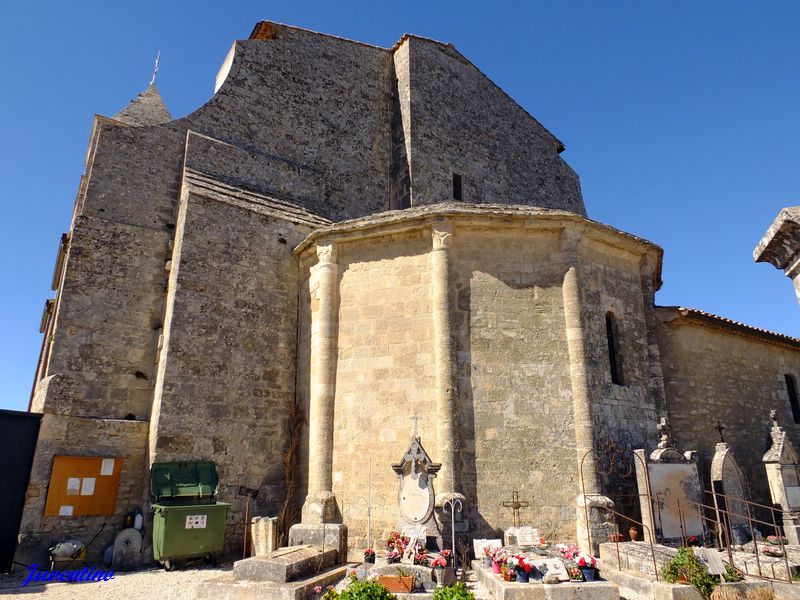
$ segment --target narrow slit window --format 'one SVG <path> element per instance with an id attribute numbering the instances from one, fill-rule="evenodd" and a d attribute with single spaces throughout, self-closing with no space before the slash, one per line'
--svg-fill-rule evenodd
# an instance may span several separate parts
<path id="1" fill-rule="evenodd" d="M 798 399 L 798 395 L 796 381 L 793 375 L 785 374 L 785 382 L 789 400 L 794 423 L 796 424 L 800 424 L 800 402 Z"/>
<path id="2" fill-rule="evenodd" d="M 453 199 L 460 201 L 464 200 L 463 199 L 462 190 L 462 176 L 454 172 L 452 181 L 453 189 Z"/>
<path id="3" fill-rule="evenodd" d="M 606 328 L 609 358 L 609 364 L 612 383 L 618 385 L 624 385 L 623 366 L 623 358 L 620 350 L 618 329 L 616 317 L 610 311 L 606 313 Z"/>

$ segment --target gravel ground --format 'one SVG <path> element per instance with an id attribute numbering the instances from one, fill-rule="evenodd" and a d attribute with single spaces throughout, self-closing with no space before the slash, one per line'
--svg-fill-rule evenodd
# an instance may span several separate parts
<path id="1" fill-rule="evenodd" d="M 205 566 L 189 567 L 168 572 L 160 568 L 151 568 L 139 571 L 115 573 L 114 580 L 88 583 L 30 583 L 24 587 L 20 587 L 27 573 L 26 569 L 10 576 L 0 576 L 0 596 L 5 597 L 13 596 L 43 598 L 50 600 L 99 599 L 106 600 L 190 600 L 194 597 L 196 587 L 206 580 L 221 576 L 231 571 L 233 563 L 223 563 L 218 567 Z M 476 600 L 491 600 L 490 594 L 471 574 L 467 585 L 476 596 Z"/>
<path id="2" fill-rule="evenodd" d="M 0 576 L 0 596 L 5 597 L 11 596 L 44 598 L 48 600 L 102 599 L 107 600 L 135 600 L 139 599 L 160 600 L 190 600 L 194 598 L 196 586 L 206 580 L 220 576 L 231 570 L 232 564 L 222 564 L 216 568 L 209 566 L 189 567 L 166 573 L 162 568 L 151 568 L 135 572 L 115 573 L 114 579 L 107 581 L 84 583 L 29 583 L 26 587 L 21 587 L 27 571 L 8 576 Z"/>

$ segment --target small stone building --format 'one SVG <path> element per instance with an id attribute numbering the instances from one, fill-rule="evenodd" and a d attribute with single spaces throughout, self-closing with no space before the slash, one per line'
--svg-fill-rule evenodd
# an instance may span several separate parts
<path id="1" fill-rule="evenodd" d="M 124 513 L 149 506 L 149 465 L 155 461 L 206 459 L 219 465 L 222 500 L 232 503 L 226 535 L 231 549 L 241 544 L 245 498 L 237 494 L 240 485 L 259 490 L 251 512 L 275 515 L 293 494 L 297 520 L 345 522 L 353 548 L 366 542 L 366 498 L 374 496 L 372 531 L 379 536 L 395 527 L 397 480 L 391 466 L 407 448 L 414 417 L 427 452 L 442 467 L 434 483 L 438 499 L 462 493 L 469 533 L 485 537 L 511 525 L 511 512 L 501 504 L 515 491 L 531 505 L 520 516 L 551 540 L 576 538 L 576 497 L 585 491 L 610 495 L 635 491 L 635 481 L 610 482 L 589 457 L 592 450 L 613 441 L 626 451 L 655 448 L 657 419 L 668 415 L 676 443 L 711 461 L 718 418 L 748 476 L 755 501 L 769 501 L 761 455 L 774 407 L 782 424 L 800 423 L 795 379 L 800 375 L 800 341 L 692 309 L 655 306 L 663 252 L 657 245 L 587 218 L 577 175 L 560 156 L 564 145 L 452 46 L 408 34 L 388 49 L 262 21 L 247 40 L 235 42 L 217 79 L 216 93 L 203 107 L 173 121 L 154 84 L 114 118 L 96 117 L 69 232 L 63 236 L 42 329 L 44 338 L 30 410 L 44 413 L 21 529 L 22 551 L 37 551 L 65 538 L 89 539 L 106 526 L 91 551 L 101 551 L 120 527 Z M 114 515 L 44 516 L 54 455 L 110 457 L 123 460 Z M 305 416 L 291 491 L 281 460 L 291 441 L 290 413 L 295 405 Z"/>

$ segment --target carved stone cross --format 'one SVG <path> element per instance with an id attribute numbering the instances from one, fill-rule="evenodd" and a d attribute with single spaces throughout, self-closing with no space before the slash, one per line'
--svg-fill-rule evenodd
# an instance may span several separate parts
<path id="1" fill-rule="evenodd" d="M 413 432 L 412 437 L 416 439 L 420 438 L 419 437 L 418 430 L 418 421 L 422 418 L 415 414 L 409 418 L 414 422 L 413 428 Z"/>
<path id="2" fill-rule="evenodd" d="M 505 501 L 501 504 L 505 507 L 508 507 L 512 509 L 512 522 L 514 527 L 519 527 L 519 512 L 520 508 L 524 508 L 529 506 L 529 501 L 520 501 L 518 491 L 513 491 L 512 495 L 512 499 L 509 501 Z"/>
<path id="3" fill-rule="evenodd" d="M 725 442 L 723 435 L 723 430 L 724 432 L 725 428 L 721 423 L 718 419 L 716 427 L 714 428 L 718 433 L 720 438 L 720 442 L 723 443 Z"/>

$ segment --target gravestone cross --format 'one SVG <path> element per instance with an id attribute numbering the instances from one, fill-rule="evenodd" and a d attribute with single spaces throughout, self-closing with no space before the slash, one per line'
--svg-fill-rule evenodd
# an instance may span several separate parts
<path id="1" fill-rule="evenodd" d="M 518 491 L 513 491 L 511 501 L 505 501 L 501 504 L 505 507 L 508 507 L 512 509 L 512 519 L 513 527 L 519 527 L 519 510 L 529 506 L 529 501 L 520 501 Z"/>
<path id="2" fill-rule="evenodd" d="M 418 422 L 421 417 L 415 414 L 409 418 L 414 422 L 412 438 L 417 439 L 419 439 L 418 428 Z"/>
<path id="3" fill-rule="evenodd" d="M 661 417 L 659 422 L 657 425 L 657 430 L 659 431 L 661 438 L 657 448 L 663 449 L 666 448 L 671 447 L 670 431 L 667 417 Z"/>
<path id="4" fill-rule="evenodd" d="M 726 428 L 722 425 L 720 421 L 718 419 L 716 427 L 714 429 L 718 432 L 720 439 L 720 443 L 725 443 L 724 437 L 723 436 L 723 432 Z"/>

